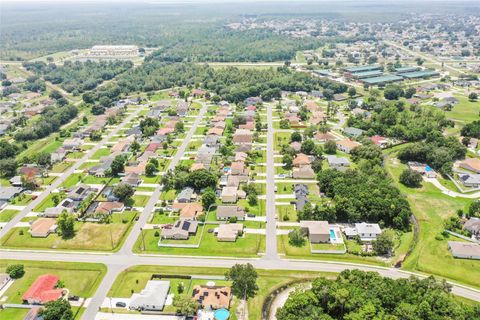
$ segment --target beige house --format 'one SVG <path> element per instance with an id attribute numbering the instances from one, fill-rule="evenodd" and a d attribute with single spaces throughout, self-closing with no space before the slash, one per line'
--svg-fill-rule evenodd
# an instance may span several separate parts
<path id="1" fill-rule="evenodd" d="M 343 139 L 345 140 L 337 141 L 336 144 L 337 149 L 342 151 L 346 153 L 350 153 L 353 149 L 361 145 L 360 143 L 349 139 Z"/>
<path id="2" fill-rule="evenodd" d="M 40 218 L 32 222 L 30 229 L 30 233 L 32 237 L 41 237 L 45 238 L 51 233 L 55 233 L 57 228 L 56 221 L 55 219 L 47 218 Z"/>
<path id="3" fill-rule="evenodd" d="M 305 165 L 299 168 L 293 168 L 293 170 L 292 177 L 296 179 L 311 179 L 315 178 L 315 173 L 310 165 Z"/>
<path id="4" fill-rule="evenodd" d="M 311 243 L 326 243 L 330 241 L 330 232 L 329 225 L 327 221 L 300 221 L 300 227 L 302 231 L 307 233 Z"/>
<path id="5" fill-rule="evenodd" d="M 244 220 L 245 216 L 245 212 L 244 209 L 238 206 L 230 206 L 220 205 L 222 206 L 218 206 L 216 212 L 216 216 L 217 220 L 224 220 L 229 219 L 234 217 L 238 219 L 239 220 Z"/>
<path id="6" fill-rule="evenodd" d="M 243 224 L 237 223 L 230 223 L 226 224 L 220 224 L 217 230 L 217 239 L 218 241 L 231 242 L 235 242 L 238 236 L 240 236 L 243 232 Z"/>
<path id="7" fill-rule="evenodd" d="M 222 190 L 221 195 L 221 199 L 223 203 L 235 203 L 237 200 L 237 190 L 239 190 L 235 187 L 224 187 Z"/>
<path id="8" fill-rule="evenodd" d="M 234 144 L 238 145 L 241 144 L 251 144 L 253 135 L 251 131 L 247 129 L 237 129 L 234 134 L 233 136 L 233 140 Z"/>
<path id="9" fill-rule="evenodd" d="M 459 167 L 478 173 L 480 173 L 480 159 L 476 158 L 468 158 L 458 163 Z"/>

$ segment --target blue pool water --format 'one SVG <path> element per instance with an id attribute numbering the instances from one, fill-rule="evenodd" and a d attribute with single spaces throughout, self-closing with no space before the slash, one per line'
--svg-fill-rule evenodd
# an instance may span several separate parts
<path id="1" fill-rule="evenodd" d="M 427 165 L 425 168 L 425 171 L 428 172 L 433 171 L 433 169 Z"/>
<path id="2" fill-rule="evenodd" d="M 330 237 L 332 240 L 336 240 L 336 236 L 334 230 L 332 229 L 330 229 Z"/>
<path id="3" fill-rule="evenodd" d="M 222 308 L 215 311 L 214 316 L 216 320 L 227 320 L 229 318 L 230 314 L 228 310 Z"/>

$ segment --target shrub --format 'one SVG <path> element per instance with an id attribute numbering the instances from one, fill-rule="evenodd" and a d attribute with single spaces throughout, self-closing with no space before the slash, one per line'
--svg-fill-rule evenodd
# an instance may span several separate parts
<path id="1" fill-rule="evenodd" d="M 21 278 L 25 274 L 24 265 L 22 264 L 15 264 L 11 265 L 8 265 L 6 269 L 6 273 L 13 279 L 17 279 Z"/>

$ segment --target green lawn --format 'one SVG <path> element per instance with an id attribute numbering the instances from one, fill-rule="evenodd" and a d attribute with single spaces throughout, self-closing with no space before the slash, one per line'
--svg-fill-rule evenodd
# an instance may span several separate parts
<path id="1" fill-rule="evenodd" d="M 9 209 L 5 209 L 0 212 L 0 222 L 7 222 L 11 220 L 14 216 L 20 212 L 20 211 Z"/>
<path id="2" fill-rule="evenodd" d="M 419 240 L 412 253 L 407 258 L 402 267 L 407 270 L 423 272 L 450 279 L 465 284 L 473 286 L 480 287 L 480 261 L 476 260 L 458 259 L 453 258 L 448 249 L 447 241 L 452 239 L 444 239 L 439 237 L 443 229 L 443 220 L 456 214 L 457 209 L 467 209 L 472 200 L 461 198 L 456 198 L 450 197 L 444 194 L 431 184 L 425 182 L 422 188 L 413 189 L 406 187 L 398 182 L 399 175 L 406 166 L 389 158 L 385 163 L 387 169 L 400 190 L 405 194 L 420 225 Z"/>
<path id="3" fill-rule="evenodd" d="M 109 148 L 101 148 L 95 152 L 91 158 L 93 160 L 98 160 L 103 157 L 106 156 L 110 155 L 111 153 Z"/>
<path id="4" fill-rule="evenodd" d="M 462 122 L 470 122 L 474 120 L 478 120 L 480 111 L 480 102 L 477 101 L 473 102 L 468 100 L 468 98 L 462 95 L 455 95 L 456 98 L 459 99 L 459 103 L 453 107 L 451 111 L 445 111 L 447 118 L 454 120 L 458 120 Z"/>
<path id="5" fill-rule="evenodd" d="M 18 249 L 22 248 L 45 249 L 71 250 L 94 251 L 113 251 L 118 249 L 121 245 L 133 224 L 136 212 L 124 212 L 122 213 L 114 213 L 112 216 L 112 223 L 106 224 L 83 222 L 76 222 L 75 227 L 76 235 L 71 239 L 64 240 L 56 234 L 51 234 L 45 238 L 34 238 L 30 236 L 27 227 L 18 228 L 14 228 L 1 239 L 1 246 L 5 247 Z M 23 234 L 19 233 L 23 230 Z"/>
<path id="6" fill-rule="evenodd" d="M 363 257 L 351 254 L 312 254 L 310 250 L 310 246 L 307 241 L 302 247 L 295 247 L 289 244 L 288 237 L 287 235 L 281 235 L 277 237 L 277 243 L 278 251 L 281 255 L 283 253 L 287 258 L 302 259 L 309 259 L 330 260 L 348 262 L 368 264 L 376 265 L 380 265 L 384 266 L 388 264 L 380 260 L 373 257 Z"/>
<path id="7" fill-rule="evenodd" d="M 150 198 L 150 196 L 144 195 L 135 195 L 131 197 L 131 200 L 133 200 L 132 206 L 137 207 L 143 207 L 146 205 Z"/>
<path id="8" fill-rule="evenodd" d="M 20 263 L 24 265 L 25 269 L 25 275 L 21 278 L 16 280 L 6 292 L 5 295 L 7 298 L 5 302 L 10 303 L 22 303 L 21 296 L 35 280 L 38 276 L 49 273 L 59 276 L 60 280 L 64 282 L 65 287 L 69 289 L 71 295 L 77 295 L 81 297 L 92 297 L 106 271 L 106 267 L 102 264 L 76 263 L 68 263 L 47 261 L 26 261 L 0 260 L 0 269 L 4 270 L 9 264 L 15 264 Z"/>
<path id="9" fill-rule="evenodd" d="M 53 193 L 50 193 L 40 204 L 35 207 L 33 211 L 38 212 L 44 212 L 46 209 L 51 207 L 55 207 L 55 203 L 53 201 Z M 60 200 L 64 200 L 62 199 L 60 198 Z M 60 195 L 60 194 L 61 193 L 57 194 Z"/>
<path id="10" fill-rule="evenodd" d="M 255 257 L 260 253 L 265 252 L 265 238 L 263 235 L 251 234 L 246 234 L 242 237 L 238 238 L 236 242 L 219 242 L 213 233 L 208 233 L 207 230 L 215 227 L 216 226 L 207 224 L 199 248 L 180 248 L 158 247 L 158 243 L 159 237 L 155 237 L 155 232 L 160 230 L 144 230 L 144 237 L 146 252 L 151 253 L 165 254 L 186 255 L 213 256 Z M 134 251 L 140 253 L 141 252 L 142 244 L 141 235 L 135 244 Z M 176 243 L 192 244 L 190 243 L 177 240 Z M 197 233 L 201 232 L 200 228 Z"/>
<path id="11" fill-rule="evenodd" d="M 51 170 L 51 172 L 56 173 L 61 173 L 63 172 L 72 165 L 72 162 L 60 162 L 55 164 L 54 164 Z"/>
<path id="12" fill-rule="evenodd" d="M 277 205 L 276 207 L 276 211 L 279 221 L 283 221 L 296 222 L 298 218 L 297 213 L 297 212 L 294 205 L 288 204 L 290 205 Z M 293 199 L 290 201 L 294 201 Z"/>

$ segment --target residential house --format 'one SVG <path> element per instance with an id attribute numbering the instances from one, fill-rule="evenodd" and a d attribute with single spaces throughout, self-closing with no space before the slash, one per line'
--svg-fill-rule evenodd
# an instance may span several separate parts
<path id="1" fill-rule="evenodd" d="M 296 152 L 300 152 L 301 148 L 301 143 L 297 141 L 295 141 L 290 143 L 290 147 Z"/>
<path id="2" fill-rule="evenodd" d="M 21 187 L 5 187 L 1 186 L 0 189 L 0 201 L 4 201 L 6 202 L 11 200 L 18 195 L 23 191 L 23 188 Z"/>
<path id="3" fill-rule="evenodd" d="M 196 171 L 199 170 L 206 169 L 205 165 L 202 163 L 193 163 L 190 168 L 190 172 Z"/>
<path id="4" fill-rule="evenodd" d="M 370 139 L 373 143 L 381 148 L 384 148 L 388 146 L 389 142 L 387 138 L 377 135 L 373 135 L 375 136 L 370 137 Z"/>
<path id="5" fill-rule="evenodd" d="M 131 172 L 122 177 L 121 180 L 124 183 L 129 185 L 133 187 L 136 187 L 141 184 L 142 181 L 139 174 L 137 173 Z"/>
<path id="6" fill-rule="evenodd" d="M 248 170 L 246 167 L 244 162 L 240 161 L 234 161 L 236 162 L 232 162 L 230 167 L 231 171 L 231 175 L 248 175 Z"/>
<path id="7" fill-rule="evenodd" d="M 217 239 L 218 241 L 227 242 L 235 242 L 238 236 L 242 235 L 243 231 L 243 224 L 239 223 L 228 223 L 224 224 L 220 224 L 216 230 Z"/>
<path id="8" fill-rule="evenodd" d="M 466 187 L 469 187 L 476 188 L 480 186 L 480 174 L 462 173 L 458 173 L 458 177 L 460 182 Z"/>
<path id="9" fill-rule="evenodd" d="M 470 259 L 480 259 L 480 244 L 476 243 L 466 242 L 452 241 L 448 241 L 448 245 L 449 249 L 451 252 L 453 257 L 457 258 Z"/>
<path id="10" fill-rule="evenodd" d="M 30 229 L 30 233 L 32 237 L 40 237 L 45 238 L 51 233 L 55 233 L 57 228 L 56 221 L 55 219 L 47 218 L 38 218 L 31 223 Z"/>
<path id="11" fill-rule="evenodd" d="M 106 157 L 104 158 L 103 158 L 99 165 L 96 165 L 88 169 L 88 173 L 96 177 L 101 178 L 105 177 L 106 176 L 108 171 L 111 169 L 111 165 L 114 159 L 113 157 Z"/>
<path id="12" fill-rule="evenodd" d="M 131 296 L 129 306 L 130 309 L 142 311 L 163 311 L 169 293 L 170 287 L 170 282 L 161 280 L 149 280 L 146 285 L 144 289 L 139 293 L 135 293 Z"/>
<path id="13" fill-rule="evenodd" d="M 414 171 L 419 173 L 427 177 L 428 178 L 436 178 L 437 175 L 435 171 L 429 166 L 423 163 L 416 162 L 412 161 L 411 161 L 407 163 L 409 168 Z"/>
<path id="14" fill-rule="evenodd" d="M 29 304 L 44 304 L 48 302 L 55 301 L 59 299 L 66 293 L 66 289 L 62 288 L 56 288 L 59 281 L 59 277 L 55 275 L 49 274 L 45 274 L 38 277 L 32 284 L 27 291 L 23 294 L 22 299 L 24 303 Z"/>
<path id="15" fill-rule="evenodd" d="M 181 208 L 180 213 L 180 217 L 181 219 L 190 220 L 196 220 L 197 217 L 203 214 L 203 208 L 202 204 L 198 203 L 187 203 Z"/>
<path id="16" fill-rule="evenodd" d="M 316 140 L 323 143 L 330 140 L 336 140 L 336 137 L 330 133 L 328 131 L 327 133 L 317 132 L 314 137 Z"/>
<path id="17" fill-rule="evenodd" d="M 65 148 L 61 147 L 59 148 L 51 154 L 51 162 L 53 163 L 60 162 L 64 160 L 67 154 L 67 150 Z"/>
<path id="18" fill-rule="evenodd" d="M 121 202 L 115 201 L 113 202 L 109 201 L 107 202 L 98 202 L 98 205 L 95 210 L 95 213 L 104 214 L 111 214 L 114 212 L 119 212 L 123 211 L 125 207 L 123 203 Z"/>
<path id="19" fill-rule="evenodd" d="M 298 211 L 302 211 L 306 203 L 309 202 L 308 197 L 309 192 L 308 187 L 307 185 L 303 184 L 295 184 L 294 187 L 294 191 L 296 200 L 295 204 L 297 212 Z"/>
<path id="20" fill-rule="evenodd" d="M 88 195 L 96 191 L 92 188 L 85 184 L 79 184 L 81 185 L 74 186 L 69 192 L 67 196 L 71 200 L 80 202 L 84 200 Z"/>
<path id="21" fill-rule="evenodd" d="M 9 180 L 10 184 L 14 187 L 21 187 L 22 185 L 22 180 L 20 176 L 15 176 L 13 177 Z"/>
<path id="22" fill-rule="evenodd" d="M 347 127 L 343 129 L 343 131 L 346 135 L 351 137 L 356 138 L 360 137 L 364 132 L 364 130 L 352 127 Z"/>
<path id="23" fill-rule="evenodd" d="M 220 309 L 223 308 L 228 309 L 232 298 L 231 288 L 224 286 L 210 286 L 196 285 L 193 289 L 193 300 L 197 301 L 201 305 L 203 309 L 210 310 Z"/>
<path id="24" fill-rule="evenodd" d="M 246 129 L 237 129 L 234 134 L 233 136 L 233 140 L 234 144 L 238 145 L 247 144 L 251 144 L 253 135 L 251 131 Z"/>
<path id="25" fill-rule="evenodd" d="M 459 167 L 472 171 L 478 173 L 480 173 L 480 159 L 476 158 L 468 158 L 464 160 L 459 162 Z"/>
<path id="26" fill-rule="evenodd" d="M 231 218 L 235 218 L 238 220 L 244 220 L 245 218 L 245 213 L 244 209 L 238 206 L 230 206 L 220 205 L 217 207 L 216 214 L 216 219 L 219 220 L 226 220 Z"/>
<path id="27" fill-rule="evenodd" d="M 350 227 L 344 228 L 344 232 L 347 238 L 351 239 L 359 236 L 362 241 L 372 241 L 376 240 L 377 236 L 381 234 L 382 231 L 379 225 L 375 223 L 367 223 L 364 222 L 360 223 L 355 223 L 354 228 Z"/>
<path id="28" fill-rule="evenodd" d="M 361 145 L 360 143 L 349 139 L 346 139 L 338 141 L 337 140 L 336 145 L 337 149 L 346 153 L 350 153 L 353 149 Z"/>
<path id="29" fill-rule="evenodd" d="M 350 165 L 350 163 L 348 159 L 343 157 L 338 157 L 334 155 L 330 155 L 326 157 L 329 167 L 335 169 L 340 170 L 344 170 L 344 169 L 349 167 Z"/>
<path id="30" fill-rule="evenodd" d="M 296 156 L 293 160 L 292 164 L 293 166 L 298 168 L 304 166 L 310 165 L 312 163 L 312 159 L 307 155 L 302 153 L 300 153 L 296 155 Z"/>
<path id="31" fill-rule="evenodd" d="M 311 179 L 315 178 L 315 173 L 311 166 L 309 165 L 304 165 L 300 167 L 295 167 L 293 168 L 292 177 L 295 179 Z"/>
<path id="32" fill-rule="evenodd" d="M 209 147 L 205 145 L 202 145 L 198 150 L 195 158 L 195 162 L 205 164 L 203 165 L 208 166 L 210 165 L 215 154 L 218 148 L 214 147 Z"/>
<path id="33" fill-rule="evenodd" d="M 238 188 L 236 187 L 229 187 L 227 186 L 222 189 L 221 195 L 221 199 L 223 203 L 233 203 L 237 202 L 237 194 Z"/>
<path id="34" fill-rule="evenodd" d="M 184 240 L 188 240 L 189 237 L 196 234 L 198 228 L 199 222 L 194 220 L 185 220 L 181 219 L 176 221 L 174 225 L 163 225 L 161 232 L 161 238 L 163 239 Z"/>
<path id="35" fill-rule="evenodd" d="M 83 144 L 83 139 L 77 138 L 74 138 L 70 139 L 66 139 L 64 140 L 62 145 L 65 150 L 70 151 L 75 151 L 80 149 L 80 148 Z"/>
<path id="36" fill-rule="evenodd" d="M 480 218 L 474 217 L 472 217 L 464 223 L 463 228 L 465 230 L 469 231 L 472 236 L 473 237 L 480 240 Z"/>
<path id="37" fill-rule="evenodd" d="M 187 188 L 182 189 L 180 193 L 178 195 L 176 199 L 177 202 L 182 203 L 187 203 L 192 201 L 196 199 L 196 194 L 194 193 L 194 189 L 190 187 L 185 187 Z"/>
<path id="38" fill-rule="evenodd" d="M 307 234 L 310 242 L 313 243 L 326 243 L 330 242 L 330 232 L 329 225 L 327 221 L 300 221 L 300 229 Z"/>

